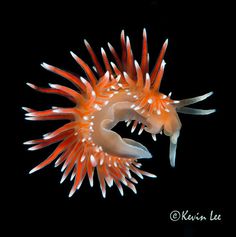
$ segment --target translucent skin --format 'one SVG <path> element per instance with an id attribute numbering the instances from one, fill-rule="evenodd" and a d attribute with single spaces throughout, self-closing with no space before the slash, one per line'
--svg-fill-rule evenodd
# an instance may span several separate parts
<path id="1" fill-rule="evenodd" d="M 181 125 L 177 112 L 203 115 L 212 113 L 216 110 L 202 110 L 189 108 L 185 106 L 206 99 L 212 92 L 194 98 L 182 100 L 171 100 L 171 93 L 167 96 L 159 91 L 161 81 L 163 76 L 165 65 L 163 58 L 169 41 L 165 41 L 152 73 L 149 75 L 149 56 L 147 48 L 147 38 L 145 28 L 143 34 L 142 58 L 140 64 L 134 59 L 129 39 L 122 30 L 121 37 L 122 54 L 120 58 L 114 48 L 108 43 L 109 48 L 114 59 L 115 63 L 109 61 L 103 47 L 101 51 L 105 69 L 101 66 L 93 50 L 85 39 L 85 44 L 94 64 L 94 71 L 80 58 L 71 52 L 72 56 L 85 72 L 87 78 L 80 77 L 45 63 L 41 64 L 44 68 L 65 78 L 74 84 L 78 90 L 55 84 L 49 84 L 50 88 L 43 88 L 27 83 L 32 88 L 40 92 L 56 94 L 66 97 L 76 105 L 71 108 L 54 108 L 43 111 L 37 111 L 24 107 L 22 108 L 27 111 L 26 120 L 70 120 L 66 124 L 54 131 L 44 135 L 42 139 L 28 141 L 23 144 L 34 145 L 29 150 L 41 149 L 54 143 L 58 143 L 57 147 L 49 157 L 29 172 L 32 173 L 41 169 L 55 160 L 55 166 L 62 165 L 63 174 L 61 184 L 69 174 L 74 183 L 69 194 L 69 198 L 79 189 L 87 173 L 91 187 L 93 185 L 93 175 L 96 168 L 103 197 L 106 197 L 106 183 L 110 188 L 114 182 L 123 196 L 122 183 L 136 193 L 135 185 L 138 181 L 132 176 L 131 172 L 143 179 L 143 175 L 150 177 L 157 177 L 140 169 L 141 165 L 137 160 L 143 158 L 151 158 L 152 156 L 145 146 L 131 139 L 123 138 L 111 129 L 120 121 L 126 121 L 128 126 L 134 120 L 131 131 L 133 133 L 140 122 L 139 136 L 143 130 L 151 134 L 153 139 L 156 140 L 156 134 L 163 133 L 170 137 L 170 153 L 169 157 L 171 166 L 175 166 L 177 142 L 180 133 Z"/>

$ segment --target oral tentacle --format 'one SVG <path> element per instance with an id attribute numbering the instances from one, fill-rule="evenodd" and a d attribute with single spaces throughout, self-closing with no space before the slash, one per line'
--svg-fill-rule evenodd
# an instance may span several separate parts
<path id="1" fill-rule="evenodd" d="M 203 95 L 187 99 L 180 100 L 179 103 L 176 104 L 176 108 L 179 108 L 183 107 L 197 103 L 206 99 L 212 95 L 213 95 L 213 92 L 208 92 L 210 93 L 207 93 Z"/>
<path id="2" fill-rule="evenodd" d="M 180 107 L 182 108 L 178 108 L 175 110 L 179 113 L 187 114 L 196 115 L 208 115 L 213 113 L 217 111 L 214 109 L 204 110 L 202 109 L 198 109 L 186 107 Z"/>
<path id="3" fill-rule="evenodd" d="M 170 136 L 170 146 L 169 155 L 170 165 L 173 167 L 175 167 L 176 153 L 177 147 L 177 143 L 180 132 L 178 129 L 174 134 Z"/>

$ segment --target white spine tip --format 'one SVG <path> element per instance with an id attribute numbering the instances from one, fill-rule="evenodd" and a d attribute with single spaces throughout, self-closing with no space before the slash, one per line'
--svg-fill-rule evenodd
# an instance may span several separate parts
<path id="1" fill-rule="evenodd" d="M 35 169 L 34 167 L 33 169 L 29 171 L 29 174 L 31 174 L 37 171 L 36 167 Z"/>
<path id="2" fill-rule="evenodd" d="M 85 159 L 86 157 L 87 156 L 83 155 L 80 160 L 82 163 Z"/>
<path id="3" fill-rule="evenodd" d="M 56 85 L 51 83 L 48 83 L 48 85 L 52 88 L 56 88 Z"/>
<path id="4" fill-rule="evenodd" d="M 91 163 L 94 168 L 97 164 L 95 157 L 92 155 L 91 154 L 90 159 Z"/>
<path id="5" fill-rule="evenodd" d="M 48 69 L 49 69 L 50 65 L 44 62 L 40 64 L 43 68 Z"/>
<path id="6" fill-rule="evenodd" d="M 66 169 L 67 165 L 65 162 L 61 169 L 61 173 L 62 172 Z"/>
<path id="7" fill-rule="evenodd" d="M 97 73 L 97 70 L 95 66 L 92 67 L 95 72 Z"/>
<path id="8" fill-rule="evenodd" d="M 166 64 L 165 60 L 162 60 L 161 67 L 163 69 L 164 69 Z"/>
<path id="9" fill-rule="evenodd" d="M 112 45 L 108 42 L 107 44 L 110 50 L 114 49 L 113 48 Z"/>
<path id="10" fill-rule="evenodd" d="M 131 123 L 132 121 L 131 120 L 127 122 L 126 126 L 128 127 Z"/>
<path id="11" fill-rule="evenodd" d="M 27 112 L 30 110 L 26 107 L 21 107 L 21 109 Z"/>
<path id="12" fill-rule="evenodd" d="M 28 113 L 26 113 L 25 116 L 32 116 L 32 113 L 30 112 Z"/>
<path id="13" fill-rule="evenodd" d="M 135 59 L 134 62 L 136 69 L 140 68 L 139 67 L 139 65 L 137 61 Z"/>
<path id="14" fill-rule="evenodd" d="M 127 45 L 130 44 L 129 36 L 126 36 L 126 39 L 127 43 L 126 41 Z"/>
<path id="15" fill-rule="evenodd" d="M 110 73 L 109 72 L 108 70 L 105 74 L 105 77 L 108 78 L 109 78 Z"/>
<path id="16" fill-rule="evenodd" d="M 147 33 L 146 32 L 146 28 L 143 28 L 143 36 L 145 36 L 146 38 Z"/>
<path id="17" fill-rule="evenodd" d="M 84 38 L 84 43 L 86 47 L 90 47 L 90 46 L 87 40 L 85 39 Z"/>
<path id="18" fill-rule="evenodd" d="M 36 88 L 36 86 L 34 84 L 30 83 L 27 82 L 26 85 L 32 88 Z"/>
<path id="19" fill-rule="evenodd" d="M 102 190 L 102 194 L 103 198 L 106 198 L 106 191 L 104 190 Z"/>
<path id="20" fill-rule="evenodd" d="M 125 72 L 123 72 L 125 78 L 128 78 L 129 77 L 127 73 Z"/>
<path id="21" fill-rule="evenodd" d="M 121 75 L 119 75 L 116 77 L 116 81 L 119 82 L 121 78 Z"/>
<path id="22" fill-rule="evenodd" d="M 75 191 L 73 190 L 71 190 L 68 196 L 69 198 L 72 197 Z"/>
<path id="23" fill-rule="evenodd" d="M 155 142 L 156 140 L 156 135 L 154 134 L 152 134 L 152 137 Z"/>
<path id="24" fill-rule="evenodd" d="M 102 159 L 101 159 L 99 164 L 101 165 L 99 166 L 103 165 L 104 161 L 103 157 Z"/>
<path id="25" fill-rule="evenodd" d="M 104 56 L 106 54 L 104 49 L 103 48 L 102 46 L 101 48 L 101 52 Z"/>
<path id="26" fill-rule="evenodd" d="M 46 140 L 50 139 L 52 137 L 49 135 L 45 136 L 43 136 L 43 139 Z"/>
<path id="27" fill-rule="evenodd" d="M 122 178 L 122 183 L 127 186 L 128 184 L 125 178 L 123 180 Z"/>
<path id="28" fill-rule="evenodd" d="M 63 175 L 60 181 L 60 183 L 61 185 L 64 181 L 66 177 L 67 176 Z"/>
<path id="29" fill-rule="evenodd" d="M 115 63 L 114 62 L 110 62 L 111 65 L 113 69 L 116 67 Z"/>
<path id="30" fill-rule="evenodd" d="M 30 151 L 34 151 L 35 150 L 34 146 L 27 149 Z"/>
<path id="31" fill-rule="evenodd" d="M 93 187 L 93 177 L 91 177 L 90 179 L 89 177 L 89 182 L 91 187 Z"/>
<path id="32" fill-rule="evenodd" d="M 138 135 L 141 135 L 142 131 L 143 133 L 143 128 L 141 128 L 138 133 Z"/>
<path id="33" fill-rule="evenodd" d="M 157 178 L 157 176 L 153 174 L 147 172 L 143 174 L 146 175 L 148 177 L 153 178 Z"/>
<path id="34" fill-rule="evenodd" d="M 72 174 L 70 178 L 70 180 L 71 182 L 74 178 L 74 174 Z"/>
<path id="35" fill-rule="evenodd" d="M 77 57 L 78 56 L 71 51 L 70 52 L 71 55 L 75 60 Z"/>
<path id="36" fill-rule="evenodd" d="M 168 47 L 168 38 L 167 38 L 164 43 L 166 47 L 167 45 Z"/>
<path id="37" fill-rule="evenodd" d="M 87 80 L 85 78 L 81 77 L 80 78 L 82 82 L 82 83 L 86 84 L 87 82 Z"/>
<path id="38" fill-rule="evenodd" d="M 76 189 L 79 190 L 82 184 L 82 182 L 81 180 Z"/>
<path id="39" fill-rule="evenodd" d="M 146 73 L 146 80 L 150 80 L 150 76 L 149 73 Z"/>

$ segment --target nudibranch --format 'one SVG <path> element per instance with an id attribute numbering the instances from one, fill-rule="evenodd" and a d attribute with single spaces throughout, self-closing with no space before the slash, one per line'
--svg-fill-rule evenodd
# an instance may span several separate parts
<path id="1" fill-rule="evenodd" d="M 207 115 L 213 113 L 215 109 L 204 110 L 191 108 L 187 106 L 201 101 L 212 95 L 212 92 L 189 99 L 175 100 L 171 98 L 171 93 L 167 95 L 163 94 L 159 90 L 165 67 L 164 57 L 169 40 L 165 41 L 151 73 L 149 73 L 149 57 L 146 31 L 144 28 L 141 59 L 140 63 L 134 59 L 129 38 L 122 29 L 121 36 L 121 57 L 109 42 L 108 47 L 114 62 L 109 61 L 106 51 L 101 47 L 101 54 L 104 65 L 101 65 L 93 49 L 85 39 L 84 42 L 93 63 L 93 67 L 89 67 L 82 59 L 71 51 L 71 55 L 84 71 L 86 76 L 82 77 L 45 63 L 40 64 L 44 68 L 55 73 L 71 82 L 76 89 L 57 84 L 49 84 L 49 88 L 40 87 L 27 82 L 28 86 L 40 92 L 61 95 L 73 102 L 74 106 L 69 108 L 55 107 L 42 111 L 38 111 L 29 108 L 23 107 L 26 112 L 26 119 L 35 121 L 54 120 L 69 120 L 66 124 L 52 132 L 45 134 L 42 138 L 25 142 L 24 144 L 33 145 L 27 150 L 37 150 L 48 146 L 57 142 L 57 146 L 50 156 L 30 171 L 32 173 L 39 170 L 55 161 L 55 167 L 62 165 L 61 171 L 63 172 L 61 183 L 70 175 L 70 180 L 74 182 L 68 197 L 70 197 L 78 190 L 87 174 L 91 186 L 93 186 L 93 178 L 95 169 L 99 180 L 103 197 L 106 197 L 106 183 L 110 188 L 114 182 L 123 196 L 122 184 L 128 187 L 135 193 L 137 192 L 135 186 L 138 182 L 132 175 L 136 175 L 142 179 L 143 175 L 155 178 L 155 175 L 140 169 L 141 165 L 138 160 L 144 158 L 152 158 L 151 154 L 145 146 L 138 142 L 127 138 L 123 138 L 111 129 L 119 122 L 125 121 L 128 127 L 132 122 L 131 133 L 139 126 L 138 136 L 144 131 L 150 133 L 154 141 L 156 141 L 156 135 L 163 133 L 170 138 L 169 158 L 171 166 L 175 166 L 177 142 L 180 133 L 181 125 L 178 113 L 201 115 Z"/>

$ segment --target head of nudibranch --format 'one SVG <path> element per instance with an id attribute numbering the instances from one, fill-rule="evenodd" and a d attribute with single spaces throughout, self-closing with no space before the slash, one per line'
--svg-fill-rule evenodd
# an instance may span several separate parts
<path id="1" fill-rule="evenodd" d="M 141 165 L 137 160 L 143 158 L 152 158 L 151 154 L 145 146 L 134 140 L 122 137 L 111 129 L 119 122 L 125 121 L 128 127 L 133 120 L 131 133 L 140 125 L 138 135 L 145 131 L 151 134 L 152 138 L 156 142 L 156 135 L 163 133 L 170 138 L 170 147 L 169 156 L 171 167 L 175 166 L 176 151 L 178 138 L 180 134 L 181 124 L 178 113 L 205 115 L 213 113 L 214 109 L 206 110 L 194 109 L 187 106 L 203 100 L 210 96 L 212 92 L 189 99 L 175 100 L 171 98 L 171 93 L 165 95 L 159 91 L 165 67 L 164 55 L 169 41 L 165 41 L 151 73 L 149 73 L 149 59 L 146 30 L 144 28 L 143 33 L 142 57 L 140 64 L 134 59 L 129 38 L 122 30 L 121 37 L 121 46 L 122 52 L 120 58 L 112 45 L 108 43 L 109 49 L 114 59 L 114 63 L 109 61 L 105 50 L 100 48 L 104 66 L 100 64 L 90 44 L 85 40 L 85 45 L 94 64 L 93 70 L 80 58 L 71 51 L 72 56 L 85 72 L 86 78 L 77 76 L 53 66 L 43 63 L 44 68 L 61 76 L 73 83 L 77 90 L 57 84 L 49 84 L 49 88 L 38 87 L 30 83 L 26 84 L 39 92 L 62 95 L 74 103 L 74 107 L 69 108 L 55 107 L 42 111 L 38 111 L 24 107 L 22 108 L 27 111 L 26 120 L 70 120 L 66 124 L 54 131 L 46 134 L 42 138 L 25 142 L 25 144 L 32 145 L 29 150 L 41 149 L 54 143 L 58 143 L 57 147 L 49 157 L 29 172 L 32 173 L 42 168 L 56 160 L 55 167 L 63 164 L 61 169 L 64 173 L 60 182 L 63 182 L 69 174 L 74 182 L 69 196 L 73 195 L 75 191 L 79 189 L 87 173 L 91 187 L 93 184 L 93 175 L 96 168 L 103 198 L 106 194 L 106 184 L 110 187 L 115 183 L 123 196 L 123 189 L 121 183 L 136 192 L 135 185 L 138 181 L 131 175 L 135 174 L 141 178 L 145 175 L 151 177 L 157 177 L 140 169 Z"/>

